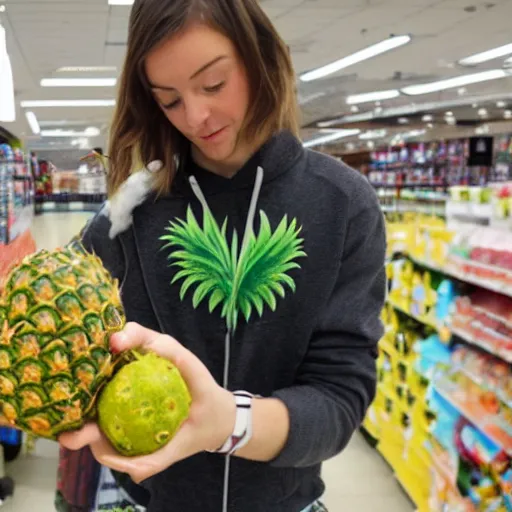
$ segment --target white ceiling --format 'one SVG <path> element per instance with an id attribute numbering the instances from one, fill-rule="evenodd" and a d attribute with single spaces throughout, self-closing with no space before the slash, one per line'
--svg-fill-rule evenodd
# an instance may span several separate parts
<path id="1" fill-rule="evenodd" d="M 441 79 L 472 71 L 454 64 L 460 59 L 475 53 L 512 42 L 512 0 L 262 0 L 262 4 L 291 48 L 295 67 L 298 74 L 340 58 L 395 34 L 411 34 L 414 40 L 408 45 L 346 69 L 325 79 L 307 83 L 298 82 L 300 98 L 307 101 L 302 105 L 304 125 L 350 113 L 345 101 L 346 95 L 392 88 Z M 121 66 L 124 53 L 130 7 L 108 6 L 106 0 L 0 0 L 7 8 L 0 18 L 7 31 L 8 49 L 13 67 L 17 104 L 17 121 L 3 125 L 16 135 L 31 136 L 31 131 L 18 102 L 25 100 L 56 99 L 109 99 L 115 96 L 114 88 L 40 88 L 40 79 L 56 76 L 56 68 L 67 66 Z M 112 112 L 112 108 L 34 108 L 37 118 L 44 123 L 67 121 L 72 128 L 82 129 L 88 126 L 100 127 L 105 135 Z M 489 94 L 503 95 L 512 93 L 512 77 L 467 87 L 467 97 Z M 459 99 L 457 89 L 413 98 L 416 103 Z M 34 148 L 49 147 L 49 142 L 60 144 L 54 149 L 69 145 L 69 141 L 31 141 Z M 401 98 L 381 103 L 384 108 L 409 104 L 411 98 Z M 503 65 L 503 59 L 479 66 L 477 70 L 491 69 Z M 104 136 L 90 142 L 91 146 L 103 144 Z M 361 111 L 375 109 L 375 104 L 361 106 Z"/>

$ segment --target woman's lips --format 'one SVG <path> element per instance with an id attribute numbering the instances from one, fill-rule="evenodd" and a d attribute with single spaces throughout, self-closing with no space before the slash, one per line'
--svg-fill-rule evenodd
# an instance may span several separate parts
<path id="1" fill-rule="evenodd" d="M 201 136 L 201 139 L 205 141 L 212 141 L 225 131 L 225 128 L 223 128 L 219 130 L 215 132 L 214 132 L 207 136 Z"/>

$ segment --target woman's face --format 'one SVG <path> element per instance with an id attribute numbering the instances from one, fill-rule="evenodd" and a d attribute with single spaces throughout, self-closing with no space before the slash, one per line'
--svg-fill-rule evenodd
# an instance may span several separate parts
<path id="1" fill-rule="evenodd" d="M 203 156 L 214 162 L 228 162 L 237 152 L 238 135 L 245 119 L 249 102 L 249 87 L 245 69 L 232 42 L 222 34 L 203 24 L 194 24 L 151 51 L 146 61 L 146 74 L 156 100 L 170 122 L 193 143 Z"/>

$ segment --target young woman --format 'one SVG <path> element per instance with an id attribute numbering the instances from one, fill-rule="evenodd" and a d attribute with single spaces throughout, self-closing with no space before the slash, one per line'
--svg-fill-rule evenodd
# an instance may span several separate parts
<path id="1" fill-rule="evenodd" d="M 362 176 L 329 157 L 303 148 L 299 140 L 294 76 L 288 50 L 255 0 L 135 0 L 130 22 L 128 48 L 112 130 L 109 168 L 110 200 L 105 211 L 91 222 L 83 234 L 84 243 L 101 257 L 107 267 L 122 283 L 122 297 L 130 324 L 111 340 L 113 351 L 142 347 L 174 361 L 184 376 L 194 397 L 190 417 L 176 436 L 164 449 L 150 456 L 128 459 L 116 455 L 95 424 L 61 438 L 61 444 L 71 450 L 90 450 L 102 467 L 112 469 L 123 492 L 152 512 L 296 512 L 322 509 L 318 501 L 324 491 L 320 465 L 343 450 L 362 420 L 374 394 L 376 345 L 382 333 L 379 317 L 385 294 L 385 230 L 376 195 Z M 137 160 L 151 164 L 142 172 L 130 174 Z"/>

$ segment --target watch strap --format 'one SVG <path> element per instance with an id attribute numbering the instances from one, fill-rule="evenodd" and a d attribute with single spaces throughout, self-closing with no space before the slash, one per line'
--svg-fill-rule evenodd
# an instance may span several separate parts
<path id="1" fill-rule="evenodd" d="M 252 401 L 255 396 L 245 391 L 235 391 L 233 394 L 235 399 L 236 407 L 236 413 L 235 424 L 233 432 L 222 446 L 213 452 L 219 454 L 230 455 L 245 446 L 250 440 L 252 436 Z"/>

